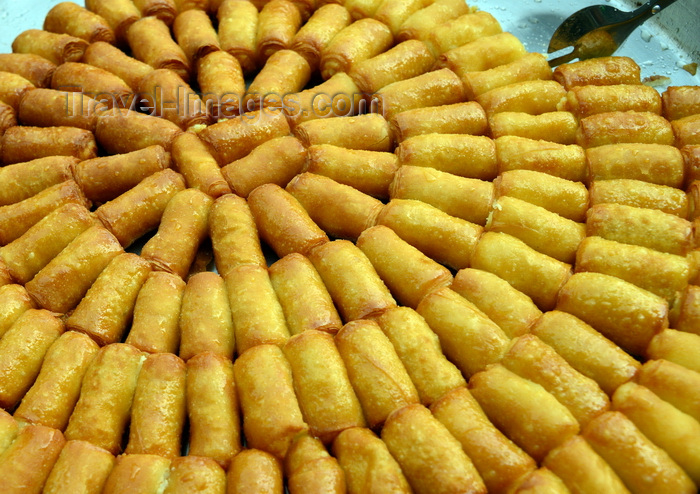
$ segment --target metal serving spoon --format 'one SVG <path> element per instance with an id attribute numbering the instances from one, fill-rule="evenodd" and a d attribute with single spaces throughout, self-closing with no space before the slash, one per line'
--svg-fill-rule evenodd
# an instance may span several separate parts
<path id="1" fill-rule="evenodd" d="M 615 52 L 627 37 L 640 25 L 651 17 L 677 0 L 659 0 L 648 2 L 632 12 L 625 12 L 607 5 L 597 5 L 587 7 L 576 12 L 567 18 L 557 29 L 551 39 L 547 53 L 552 53 L 573 46 L 573 51 L 565 55 L 560 56 L 549 61 L 550 66 L 554 67 L 577 58 L 581 60 L 595 57 L 608 56 Z"/>

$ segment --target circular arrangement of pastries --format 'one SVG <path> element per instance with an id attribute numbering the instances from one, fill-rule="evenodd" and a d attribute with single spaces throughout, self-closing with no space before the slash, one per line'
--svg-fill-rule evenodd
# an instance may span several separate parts
<path id="1" fill-rule="evenodd" d="M 639 66 L 627 57 L 598 58 L 550 68 L 544 56 L 530 52 L 491 15 L 457 0 L 347 0 L 342 4 L 313 0 L 86 0 L 85 7 L 66 1 L 49 10 L 44 26 L 17 35 L 11 53 L 0 57 L 0 492 L 356 493 L 697 492 L 700 476 L 700 86 L 671 86 L 660 92 L 641 83 Z"/>

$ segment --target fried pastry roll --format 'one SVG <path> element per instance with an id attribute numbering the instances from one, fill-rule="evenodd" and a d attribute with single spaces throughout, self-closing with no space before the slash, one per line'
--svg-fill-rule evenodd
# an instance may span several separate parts
<path id="1" fill-rule="evenodd" d="M 347 492 L 345 475 L 336 458 L 330 456 L 323 443 L 318 439 L 306 433 L 301 433 L 294 440 L 285 459 L 285 474 L 287 478 L 287 488 L 291 494 L 307 494 L 321 493 L 342 494 Z"/>
<path id="2" fill-rule="evenodd" d="M 74 440 L 66 442 L 46 481 L 42 492 L 49 494 L 60 494 L 67 490 L 92 494 L 101 492 L 104 485 L 115 463 L 115 458 L 111 453 L 86 441 Z"/>
<path id="3" fill-rule="evenodd" d="M 522 241 L 506 233 L 492 232 L 486 232 L 481 237 L 475 247 L 471 259 L 471 267 L 488 271 L 506 280 L 516 289 L 529 296 L 542 311 L 551 310 L 555 306 L 558 292 L 571 275 L 571 266 L 534 250 Z"/>
<path id="4" fill-rule="evenodd" d="M 306 147 L 325 144 L 347 149 L 358 149 L 370 151 L 389 152 L 393 151 L 393 138 L 391 126 L 382 115 L 371 113 L 343 118 L 320 119 L 312 120 L 301 123 L 294 128 L 294 134 Z"/>
<path id="5" fill-rule="evenodd" d="M 342 326 L 342 322 L 330 296 L 320 276 L 308 258 L 298 253 L 289 253 L 271 265 L 269 269 L 270 280 L 282 307 L 291 336 L 311 329 L 324 331 L 334 335 Z"/>
<path id="6" fill-rule="evenodd" d="M 158 226 L 168 203 L 177 193 L 185 189 L 185 183 L 183 177 L 167 167 L 165 170 L 152 174 L 130 190 L 97 208 L 95 213 L 100 220 L 117 238 L 124 247 L 128 246 L 144 234 Z"/>
<path id="7" fill-rule="evenodd" d="M 307 151 L 303 144 L 296 138 L 292 136 L 284 136 L 271 139 L 261 144 L 244 157 L 233 161 L 221 169 L 222 174 L 230 186 L 232 191 L 242 197 L 249 197 L 256 188 L 268 185 L 274 185 L 280 187 L 285 187 L 293 177 L 302 171 L 307 158 Z"/>
<path id="8" fill-rule="evenodd" d="M 397 35 L 402 24 L 414 13 L 426 6 L 426 2 L 419 0 L 385 0 L 380 3 L 372 17 L 377 20 L 381 21 L 389 27 L 393 35 Z"/>
<path id="9" fill-rule="evenodd" d="M 583 437 L 602 458 L 609 464 L 632 493 L 654 492 L 667 493 L 689 493 L 697 491 L 694 483 L 682 469 L 669 456 L 666 452 L 649 439 L 621 412 L 613 411 L 605 413 L 593 420 L 582 433 Z"/>
<path id="10" fill-rule="evenodd" d="M 426 44 L 418 40 L 407 40 L 384 52 L 352 64 L 349 74 L 363 92 L 371 94 L 392 83 L 422 75 L 430 70 L 435 61 Z"/>
<path id="11" fill-rule="evenodd" d="M 606 274 L 581 272 L 573 275 L 561 289 L 556 309 L 575 315 L 629 352 L 635 355 L 643 355 L 653 336 L 668 326 L 668 304 L 664 299 L 621 279 Z M 620 325 L 618 321 L 626 319 L 630 324 Z"/>
<path id="12" fill-rule="evenodd" d="M 147 177 L 170 166 L 170 157 L 159 144 L 128 153 L 86 160 L 78 163 L 74 166 L 74 177 L 87 199 L 99 203 L 103 203 L 113 199 L 134 187 Z"/>
<path id="13" fill-rule="evenodd" d="M 0 287 L 5 285 L 12 284 L 13 280 L 7 267 L 4 261 L 0 255 Z"/>
<path id="14" fill-rule="evenodd" d="M 75 237 L 64 249 L 36 274 L 34 278 L 25 285 L 32 298 L 42 307 L 58 313 L 66 313 L 75 307 L 111 260 L 124 252 L 116 237 L 106 229 L 100 226 L 92 226 Z"/>
<path id="15" fill-rule="evenodd" d="M 684 183 L 685 166 L 682 154 L 676 147 L 667 145 L 636 143 L 623 143 L 598 146 L 585 150 L 589 169 L 589 180 L 630 179 L 643 181 L 677 188 L 681 188 Z"/>
<path id="16" fill-rule="evenodd" d="M 425 6 L 412 14 L 402 22 L 396 35 L 396 40 L 400 42 L 410 39 L 415 39 L 426 40 L 432 30 L 440 24 L 454 19 L 462 15 L 470 12 L 470 7 L 464 2 L 456 0 L 438 0 L 433 3 Z"/>
<path id="17" fill-rule="evenodd" d="M 576 86 L 568 90 L 565 102 L 561 102 L 563 109 L 570 111 L 580 119 L 599 113 L 621 111 L 649 112 L 660 115 L 662 108 L 661 96 L 657 90 L 652 87 L 641 84 L 617 84 L 613 85 L 592 85 Z"/>
<path id="18" fill-rule="evenodd" d="M 132 24 L 141 18 L 141 13 L 134 3 L 127 0 L 86 0 L 85 5 L 86 8 L 105 19 L 115 33 L 116 41 L 121 45 L 127 44 L 127 33 Z"/>
<path id="19" fill-rule="evenodd" d="M 251 193 L 248 199 L 248 205 L 255 221 L 262 240 L 270 246 L 280 258 L 292 253 L 296 252 L 306 255 L 316 246 L 328 242 L 328 237 L 311 219 L 297 199 L 287 191 L 275 184 L 267 184 L 259 186 Z"/>
<path id="20" fill-rule="evenodd" d="M 640 68 L 635 61 L 628 57 L 620 56 L 611 56 L 609 57 L 599 57 L 560 65 L 554 69 L 553 76 L 559 82 L 568 90 L 576 86 L 595 85 L 641 84 Z"/>
<path id="21" fill-rule="evenodd" d="M 700 423 L 692 417 L 684 413 L 663 400 L 647 388 L 632 381 L 619 387 L 612 398 L 613 409 L 624 413 L 639 429 L 650 440 L 665 451 L 688 475 L 697 484 L 700 479 L 700 450 L 692 445 L 697 444 L 697 439 L 700 435 Z"/>
<path id="22" fill-rule="evenodd" d="M 543 172 L 558 177 L 577 182 L 582 182 L 586 180 L 588 172 L 585 151 L 581 146 L 575 144 L 567 145 L 553 142 L 531 139 L 510 135 L 497 138 L 495 142 L 499 174 L 512 170 L 529 170 Z"/>
<path id="23" fill-rule="evenodd" d="M 240 265 L 249 264 L 264 267 L 268 265 L 262 252 L 258 233 L 254 218 L 245 199 L 233 194 L 227 194 L 218 198 L 214 203 L 210 211 L 209 233 L 213 246 L 216 267 L 221 276 L 225 278 L 231 270 Z"/>
<path id="24" fill-rule="evenodd" d="M 339 353 L 345 365 L 349 379 L 361 404 L 364 415 L 370 428 L 381 427 L 391 412 L 410 404 L 419 403 L 418 393 L 389 339 L 381 330 L 378 324 L 371 320 L 356 320 L 348 323 L 339 331 L 334 340 Z"/>
<path id="25" fill-rule="evenodd" d="M 407 79 L 398 81 L 383 87 L 372 96 L 376 98 L 377 112 L 389 120 L 401 112 L 415 109 L 459 103 L 465 100 L 464 86 L 461 80 L 455 73 L 448 69 L 439 69 Z"/>
<path id="26" fill-rule="evenodd" d="M 662 360 L 649 360 L 642 366 L 637 378 L 637 382 L 651 391 L 666 402 L 697 420 L 700 420 L 700 397 L 698 383 L 700 383 L 700 374 L 670 361 Z"/>
<path id="27" fill-rule="evenodd" d="M 584 148 L 589 148 L 607 144 L 632 143 L 642 143 L 674 145 L 674 132 L 670 122 L 659 115 L 651 112 L 625 111 L 612 111 L 599 113 L 583 118 L 579 122 L 579 128 L 577 132 L 577 143 Z"/>
<path id="28" fill-rule="evenodd" d="M 343 2 L 343 4 L 350 14 L 354 22 L 360 19 L 367 18 L 372 18 L 374 14 L 382 3 L 382 0 L 347 0 Z M 330 0 L 319 0 L 325 2 L 330 2 Z"/>
<path id="29" fill-rule="evenodd" d="M 6 130 L 12 127 L 17 125 L 17 117 L 15 109 L 9 105 L 2 102 L 0 102 L 0 137 L 4 134 Z"/>
<path id="30" fill-rule="evenodd" d="M 16 111 L 19 111 L 20 101 L 24 94 L 36 88 L 31 82 L 20 75 L 14 73 L 2 71 L 4 72 L 0 72 L 0 101 L 9 105 Z"/>
<path id="31" fill-rule="evenodd" d="M 385 443 L 370 430 L 365 428 L 354 427 L 345 430 L 338 435 L 333 443 L 333 453 L 343 471 L 349 494 L 360 494 L 368 490 L 379 493 L 388 492 L 402 493 L 406 494 L 412 491 L 398 463 L 392 456 Z"/>
<path id="32" fill-rule="evenodd" d="M 227 473 L 227 494 L 243 494 L 253 491 L 263 494 L 284 494 L 284 484 L 282 466 L 279 460 L 270 454 L 258 449 L 245 449 L 235 456 Z"/>
<path id="33" fill-rule="evenodd" d="M 19 433 L 12 445 L 8 448 L 0 459 L 0 490 L 5 493 L 10 494 L 30 493 L 37 494 L 41 493 L 45 483 L 61 452 L 66 442 L 60 431 L 41 425 L 27 425 Z"/>
<path id="34" fill-rule="evenodd" d="M 438 56 L 448 51 L 483 37 L 501 33 L 502 29 L 496 18 L 488 12 L 482 11 L 471 12 L 471 10 L 466 13 L 446 22 L 442 22 L 435 26 L 425 40 L 435 55 Z"/>
<path id="35" fill-rule="evenodd" d="M 199 60 L 209 53 L 220 50 L 218 35 L 212 24 L 211 20 L 205 11 L 196 9 L 191 9 L 180 12 L 175 19 L 173 25 L 173 32 L 178 44 L 182 49 L 186 56 L 192 68 L 196 67 Z"/>
<path id="36" fill-rule="evenodd" d="M 588 191 L 583 183 L 568 180 L 545 173 L 531 170 L 518 169 L 506 171 L 499 175 L 494 181 L 495 196 L 500 198 L 505 197 L 510 197 L 519 199 L 541 207 L 562 217 L 578 222 L 585 222 L 589 202 Z"/>
<path id="37" fill-rule="evenodd" d="M 369 103 L 371 110 L 377 106 L 374 102 L 368 103 L 365 98 L 350 76 L 343 72 L 338 72 L 329 79 L 318 85 L 295 94 L 289 94 L 283 100 L 282 109 L 289 121 L 291 127 L 294 128 L 304 122 L 317 119 L 356 115 L 366 110 Z"/>
<path id="38" fill-rule="evenodd" d="M 440 421 L 460 443 L 463 449 L 473 462 L 489 491 L 495 493 L 505 493 L 521 477 L 535 470 L 537 466 L 534 460 L 517 446 L 493 425 L 482 410 L 478 403 L 465 387 L 459 387 L 444 395 L 432 405 L 430 409 L 434 417 Z"/>
<path id="39" fill-rule="evenodd" d="M 507 233 L 521 240 L 537 251 L 560 261 L 570 264 L 574 262 L 579 246 L 586 236 L 586 230 L 585 225 L 562 217 L 541 207 L 517 198 L 506 196 L 502 196 L 494 201 L 491 212 L 486 224 L 486 231 Z"/>
<path id="40" fill-rule="evenodd" d="M 661 94 L 662 102 L 662 113 L 665 118 L 670 121 L 676 120 L 700 113 L 700 92 L 696 86 L 670 86 Z"/>
<path id="41" fill-rule="evenodd" d="M 444 394 L 453 389 L 466 385 L 466 381 L 455 365 L 446 359 L 442 351 L 438 337 L 431 329 L 421 315 L 407 307 L 397 307 L 385 311 L 377 320 L 383 332 L 387 335 L 417 390 L 421 403 L 428 406 Z"/>
<path id="42" fill-rule="evenodd" d="M 624 205 L 639 208 L 655 210 L 677 216 L 683 219 L 687 218 L 689 209 L 689 197 L 682 189 L 630 179 L 609 179 L 611 180 L 595 181 L 590 184 L 589 191 L 591 207 L 606 204 Z"/>
<path id="43" fill-rule="evenodd" d="M 594 380 L 610 396 L 619 386 L 635 377 L 640 369 L 639 362 L 626 353 L 618 346 L 580 319 L 568 313 L 555 310 L 546 313 L 530 327 L 531 333 L 555 350 L 560 355 L 575 369 L 582 374 Z"/>
<path id="44" fill-rule="evenodd" d="M 207 124 L 209 119 L 202 101 L 199 97 L 175 71 L 167 69 L 156 69 L 142 79 L 139 88 L 140 94 L 144 96 L 144 101 L 148 101 L 147 106 L 150 114 L 164 118 L 176 124 L 184 130 L 193 127 Z"/>
<path id="45" fill-rule="evenodd" d="M 94 134 L 87 130 L 74 127 L 61 126 L 57 127 L 35 127 L 18 125 L 10 128 L 0 137 L 0 150 L 4 165 L 29 161 L 40 158 L 51 156 L 72 156 L 80 160 L 84 160 L 97 157 L 97 145 Z"/>
<path id="46" fill-rule="evenodd" d="M 675 145 L 680 148 L 689 145 L 700 145 L 700 112 L 699 114 L 693 115 L 676 120 L 674 120 L 671 124 L 672 129 L 675 136 Z"/>
<path id="47" fill-rule="evenodd" d="M 134 3 L 144 17 L 150 16 L 154 16 L 163 21 L 166 25 L 171 26 L 178 12 L 177 4 L 175 0 L 135 0 Z"/>
<path id="48" fill-rule="evenodd" d="M 280 459 L 284 458 L 294 437 L 301 432 L 308 430 L 309 426 L 305 423 L 295 391 L 290 363 L 277 345 L 262 344 L 252 348 L 240 355 L 234 363 L 234 376 L 243 418 L 243 430 L 249 447 L 261 449 Z M 330 373 L 328 361 L 323 361 L 323 374 Z M 235 456 L 231 468 L 235 468 L 237 461 Z"/>
<path id="49" fill-rule="evenodd" d="M 377 219 L 377 224 L 386 226 L 393 230 L 399 237 L 435 261 L 455 269 L 461 269 L 469 266 L 474 251 L 484 228 L 480 226 L 462 219 L 451 216 L 436 208 L 420 201 L 405 199 L 392 199 L 382 210 Z"/>
<path id="50" fill-rule="evenodd" d="M 105 449 L 114 454 L 118 454 L 121 450 L 122 437 L 130 415 L 133 397 L 142 363 L 145 357 L 138 349 L 127 344 L 115 343 L 101 348 L 88 368 L 82 382 L 80 396 L 71 416 L 65 434 L 67 440 L 83 440 Z"/>
<path id="51" fill-rule="evenodd" d="M 0 180 L 3 184 L 3 188 L 0 192 L 0 206 L 13 204 L 29 198 L 50 187 L 73 179 L 75 165 L 80 161 L 76 158 L 67 156 L 53 156 L 0 167 Z"/>
<path id="52" fill-rule="evenodd" d="M 186 284 L 181 277 L 162 271 L 157 271 L 149 273 L 138 294 L 134 306 L 132 324 L 126 339 L 126 343 L 130 344 L 142 351 L 152 353 L 177 353 L 180 339 L 179 321 L 182 299 Z"/>
<path id="53" fill-rule="evenodd" d="M 403 165 L 395 172 L 389 190 L 390 199 L 407 199 L 421 201 L 435 207 L 449 215 L 480 225 L 485 225 L 494 197 L 494 185 L 490 182 L 478 179 L 462 177 L 429 167 Z"/>
<path id="54" fill-rule="evenodd" d="M 0 406 L 6 409 L 11 409 L 15 407 L 32 385 L 40 371 L 41 365 L 47 352 L 55 340 L 60 337 L 64 330 L 64 323 L 50 312 L 42 309 L 29 309 L 22 313 L 5 333 L 0 341 L 0 387 Z"/>
<path id="55" fill-rule="evenodd" d="M 692 223 L 677 216 L 653 209 L 616 204 L 594 204 L 587 213 L 586 227 L 588 236 L 596 236 L 622 243 L 647 247 L 658 251 L 676 255 L 685 256 L 692 247 Z"/>
<path id="56" fill-rule="evenodd" d="M 430 327 L 438 336 L 443 350 L 448 359 L 454 363 L 462 372 L 466 376 L 470 376 L 484 369 L 488 365 L 499 361 L 507 350 L 508 338 L 501 329 L 474 305 L 449 288 L 445 287 L 432 292 L 425 296 L 416 310 L 425 320 Z"/>
<path id="57" fill-rule="evenodd" d="M 308 82 L 311 75 L 311 71 L 307 61 L 298 53 L 290 49 L 282 49 L 272 54 L 250 84 L 242 102 L 245 111 L 250 111 L 264 107 L 281 108 L 283 98 L 288 94 L 296 93 L 302 90 Z"/>
<path id="58" fill-rule="evenodd" d="M 0 455 L 6 451 L 14 441 L 19 431 L 20 424 L 13 418 L 11 414 L 4 410 L 0 411 Z"/>
<path id="59" fill-rule="evenodd" d="M 460 134 L 483 135 L 488 131 L 488 120 L 482 106 L 472 101 L 431 107 L 417 108 L 400 112 L 391 119 L 391 125 L 396 141 L 400 142 L 415 136 L 425 134 Z"/>
<path id="60" fill-rule="evenodd" d="M 152 494 L 163 491 L 168 482 L 171 460 L 157 455 L 147 454 L 118 455 L 114 466 L 103 488 L 103 494 L 118 494 L 128 492 L 140 492 Z"/>
<path id="61" fill-rule="evenodd" d="M 486 70 L 515 61 L 525 56 L 527 52 L 521 41 L 511 33 L 506 32 L 481 37 L 441 54 L 437 61 L 437 67 L 450 69 L 460 77 L 464 77 L 468 73 Z"/>
<path id="62" fill-rule="evenodd" d="M 131 415 L 129 438 L 125 454 L 153 454 L 172 459 L 181 455 L 181 434 L 185 420 L 186 412 L 185 390 L 186 386 L 186 367 L 184 361 L 175 355 L 166 353 L 150 354 L 144 361 L 140 372 L 134 394 Z"/>
<path id="63" fill-rule="evenodd" d="M 670 326 L 681 331 L 683 331 L 700 334 L 700 287 L 690 284 L 682 289 L 676 296 L 673 302 L 671 311 L 669 314 Z"/>
<path id="64" fill-rule="evenodd" d="M 172 145 L 172 157 L 174 166 L 183 176 L 188 187 L 197 189 L 215 199 L 232 191 L 225 180 L 218 164 L 202 141 L 193 133 L 185 132 L 174 138 Z"/>
<path id="65" fill-rule="evenodd" d="M 66 331 L 49 348 L 45 355 L 41 369 L 34 383 L 22 400 L 14 414 L 15 418 L 30 423 L 37 423 L 60 430 L 65 430 L 74 407 L 79 397 L 82 380 L 89 366 L 99 349 L 98 345 L 86 335 L 72 331 Z"/>
<path id="66" fill-rule="evenodd" d="M 399 167 L 397 156 L 393 153 L 388 152 L 361 150 L 353 150 L 327 144 L 313 145 L 308 148 L 308 157 L 303 171 L 328 177 L 342 184 L 348 185 L 368 195 L 382 199 L 389 197 L 389 187 L 396 171 Z"/>
<path id="67" fill-rule="evenodd" d="M 288 135 L 291 131 L 284 115 L 279 111 L 271 111 L 263 109 L 244 114 L 232 119 L 221 121 L 208 127 L 199 133 L 199 137 L 210 147 L 213 154 L 220 166 L 224 166 L 247 155 L 259 145 L 271 139 Z"/>
<path id="68" fill-rule="evenodd" d="M 174 138 L 182 132 L 181 128 L 176 124 L 168 120 L 151 115 L 123 109 L 115 109 L 99 117 L 95 132 L 95 138 L 108 154 L 123 154 L 142 149 L 155 145 L 160 145 L 169 153 Z M 88 158 L 94 158 L 94 154 Z"/>
<path id="69" fill-rule="evenodd" d="M 518 111 L 504 111 L 490 115 L 488 122 L 493 139 L 508 135 L 512 135 L 535 140 L 546 140 L 562 144 L 574 144 L 576 140 L 576 131 L 578 127 L 578 122 L 574 115 L 569 112 L 561 111 L 546 112 L 538 115 L 533 115 Z"/>
<path id="70" fill-rule="evenodd" d="M 691 271 L 691 265 L 685 257 L 656 251 L 647 247 L 626 244 L 589 235 L 581 244 L 576 256 L 576 272 L 594 272 L 606 274 L 620 278 L 663 298 L 671 305 L 678 295 L 688 284 Z M 651 271 L 654 275 L 650 276 Z"/>
<path id="71" fill-rule="evenodd" d="M 493 140 L 485 136 L 477 136 L 465 134 L 424 134 L 409 138 L 401 142 L 395 151 L 401 165 L 419 166 L 428 167 L 463 177 L 492 181 L 498 174 L 498 166 L 497 147 Z"/>
<path id="72" fill-rule="evenodd" d="M 262 7 L 258 18 L 255 47 L 255 55 L 261 65 L 266 63 L 270 56 L 277 51 L 290 48 L 294 37 L 302 23 L 302 15 L 297 5 L 287 0 L 271 0 Z"/>
<path id="73" fill-rule="evenodd" d="M 306 59 L 311 71 L 315 71 L 318 67 L 321 59 L 321 55 L 324 49 L 335 35 L 351 23 L 351 18 L 349 12 L 344 6 L 338 4 L 330 3 L 316 9 L 306 23 L 304 23 L 294 37 L 291 44 L 290 48 L 298 53 Z"/>
<path id="74" fill-rule="evenodd" d="M 597 454 L 586 440 L 580 434 L 570 438 L 560 445 L 550 451 L 543 461 L 543 466 L 558 476 L 570 490 L 585 492 L 614 492 L 622 494 L 630 494 L 622 481 L 606 461 Z"/>
<path id="75" fill-rule="evenodd" d="M 134 99 L 133 91 L 129 85 L 117 75 L 105 69 L 85 63 L 68 62 L 59 66 L 53 74 L 51 86 L 54 90 L 80 92 L 111 108 L 117 107 L 122 108 L 130 107 Z"/>
<path id="76" fill-rule="evenodd" d="M 36 305 L 25 288 L 22 285 L 9 283 L 0 287 L 0 337 L 4 335 L 21 315 L 29 309 L 35 309 Z"/>
<path id="77" fill-rule="evenodd" d="M 331 335 L 322 331 L 308 330 L 291 338 L 284 348 L 284 352 L 289 362 L 294 380 L 294 387 L 304 419 L 309 425 L 310 432 L 328 445 L 341 431 L 351 427 L 365 427 L 365 420 L 360 403 L 351 385 L 346 368 Z"/>
<path id="78" fill-rule="evenodd" d="M 514 338 L 527 332 L 532 324 L 543 314 L 527 295 L 515 289 L 506 281 L 492 273 L 478 269 L 466 268 L 458 271 L 450 288 L 458 293 L 481 310 L 504 331 L 507 336 Z"/>
<path id="79" fill-rule="evenodd" d="M 189 424 L 189 455 L 211 458 L 224 468 L 228 468 L 232 458 L 241 451 L 241 428 L 232 361 L 208 351 L 192 357 L 187 363 L 186 393 Z"/>
<path id="80" fill-rule="evenodd" d="M 470 72 L 461 77 L 464 84 L 465 94 L 468 99 L 475 99 L 481 103 L 489 113 L 495 113 L 500 110 L 522 110 L 535 113 L 555 110 L 559 95 L 565 96 L 564 90 L 555 80 L 551 83 L 542 84 L 552 79 L 552 73 L 544 55 L 537 53 L 529 53 L 514 61 L 484 71 Z M 533 101 L 532 94 L 544 97 L 542 102 Z"/>
<path id="81" fill-rule="evenodd" d="M 434 417 L 427 408 L 419 404 L 413 404 L 397 410 L 390 415 L 381 433 L 381 437 L 391 454 L 397 461 L 415 493 L 445 493 L 463 490 L 475 493 L 487 493 L 486 487 L 473 463 L 463 450 L 458 440 L 453 437 L 445 426 Z"/>
<path id="82" fill-rule="evenodd" d="M 201 97 L 207 112 L 213 121 L 217 121 L 222 118 L 230 118 L 238 113 L 241 100 L 245 92 L 245 81 L 240 63 L 234 56 L 224 50 L 218 50 L 210 53 L 199 59 L 197 66 L 197 80 L 201 93 Z"/>
<path id="83" fill-rule="evenodd" d="M 480 94 L 476 97 L 476 101 L 482 106 L 490 118 L 501 112 L 520 112 L 533 115 L 538 115 L 557 111 L 557 106 L 561 99 L 566 96 L 566 92 L 560 84 L 555 81 L 537 79 L 519 81 L 496 87 Z M 475 77 L 478 73 L 473 73 Z M 465 78 L 472 75 L 468 74 Z"/>
<path id="84" fill-rule="evenodd" d="M 594 380 L 587 377 L 577 371 L 559 354 L 536 336 L 531 334 L 525 334 L 512 340 L 511 345 L 499 364 L 522 377 L 540 385 L 556 398 L 563 405 L 569 410 L 583 428 L 594 418 L 610 408 L 610 400 Z"/>
<path id="85" fill-rule="evenodd" d="M 43 26 L 44 30 L 55 33 L 66 34 L 83 39 L 91 43 L 101 41 L 114 44 L 115 40 L 115 36 L 114 32 L 105 19 L 99 15 L 71 2 L 61 2 L 48 11 L 45 18 Z"/>
<path id="86" fill-rule="evenodd" d="M 170 69 L 187 82 L 189 81 L 191 67 L 186 55 L 170 34 L 170 30 L 164 22 L 155 17 L 144 17 L 133 23 L 127 32 L 128 43 L 134 57 L 138 60 L 148 64 L 155 69 Z"/>
<path id="87" fill-rule="evenodd" d="M 377 225 L 364 231 L 357 240 L 357 245 L 364 253 L 372 263 L 375 269 L 400 304 L 415 308 L 423 297 L 428 293 L 440 287 L 449 285 L 452 280 L 452 275 L 448 269 L 434 261 L 403 240 L 389 228 L 381 225 Z"/>
<path id="88" fill-rule="evenodd" d="M 15 53 L 32 53 L 43 57 L 56 65 L 59 65 L 65 62 L 75 62 L 80 61 L 89 43 L 83 39 L 66 34 L 59 34 L 37 29 L 28 29 L 17 36 L 12 43 L 12 51 Z"/>
<path id="89" fill-rule="evenodd" d="M 330 178 L 311 173 L 305 172 L 293 178 L 289 183 L 286 188 L 301 204 L 315 223 L 329 235 L 339 238 L 355 239 L 367 228 L 374 225 L 377 217 L 383 206 L 382 202 L 348 185 L 341 184 Z"/>
<path id="90" fill-rule="evenodd" d="M 198 491 L 204 494 L 224 494 L 226 487 L 226 471 L 212 459 L 194 456 L 183 456 L 172 459 L 168 481 L 168 485 L 164 491 L 164 494 L 186 494 L 194 491 Z"/>
<path id="91" fill-rule="evenodd" d="M 237 59 L 243 72 L 247 74 L 253 71 L 257 67 L 256 41 L 259 13 L 255 5 L 247 0 L 225 0 L 220 6 L 217 13 L 218 22 L 218 33 L 221 50 L 225 51 Z"/>
<path id="92" fill-rule="evenodd" d="M 344 322 L 377 316 L 386 310 L 396 306 L 396 302 L 367 257 L 360 248 L 345 240 L 336 240 L 318 246 L 310 252 L 309 257 L 325 284 Z"/>
<path id="93" fill-rule="evenodd" d="M 648 358 L 657 360 L 662 359 L 681 365 L 696 372 L 700 372 L 700 366 L 698 358 L 700 355 L 700 335 L 667 328 L 656 334 L 651 340 L 646 350 L 646 354 Z"/>
<path id="94" fill-rule="evenodd" d="M 514 442 L 537 461 L 541 461 L 551 450 L 579 432 L 579 424 L 569 410 L 540 385 L 517 375 L 500 364 L 495 364 L 471 377 L 469 389 L 490 420 Z"/>
<path id="95" fill-rule="evenodd" d="M 240 355 L 248 348 L 262 344 L 275 344 L 282 347 L 289 338 L 289 333 L 282 308 L 272 286 L 266 266 L 254 265 L 241 265 L 231 270 L 224 278 L 233 320 L 235 331 L 236 352 Z"/>
<path id="96" fill-rule="evenodd" d="M 195 189 L 185 189 L 175 194 L 168 202 L 163 212 L 157 233 L 146 242 L 141 251 L 141 256 L 150 262 L 155 270 L 162 270 L 176 274 L 184 279 L 189 272 L 199 247 L 206 237 L 208 230 L 208 218 L 213 199 L 205 193 Z"/>
<path id="97" fill-rule="evenodd" d="M 23 95 L 18 110 L 18 119 L 24 125 L 42 127 L 58 127 L 63 126 L 80 128 L 94 132 L 97 124 L 97 119 L 108 107 L 83 93 L 60 91 L 52 89 L 37 88 Z"/>
<path id="98" fill-rule="evenodd" d="M 19 75 L 28 80 L 36 87 L 50 87 L 52 75 L 57 65 L 39 55 L 28 53 L 10 53 L 8 54 L 0 54 L 0 71 L 13 73 Z"/>
<path id="99" fill-rule="evenodd" d="M 154 70 L 151 66 L 127 55 L 124 52 L 108 43 L 99 41 L 93 43 L 87 48 L 83 57 L 82 62 L 109 72 L 117 76 L 129 86 L 132 91 L 138 91 L 139 85 L 142 78 L 149 73 Z M 104 80 L 100 82 L 104 84 Z"/>
<path id="100" fill-rule="evenodd" d="M 180 332 L 180 345 L 179 354 L 182 359 L 187 360 L 200 353 L 211 352 L 224 358 L 233 359 L 235 347 L 235 338 L 233 322 L 225 285 L 223 279 L 215 272 L 202 272 L 194 275 L 189 278 L 182 297 L 179 326 Z"/>
<path id="101" fill-rule="evenodd" d="M 149 263 L 141 257 L 133 253 L 122 253 L 111 260 L 104 268 L 66 321 L 67 328 L 73 330 L 85 333 L 96 341 L 100 346 L 121 341 L 124 334 L 132 319 L 134 306 L 138 293 L 151 270 Z"/>

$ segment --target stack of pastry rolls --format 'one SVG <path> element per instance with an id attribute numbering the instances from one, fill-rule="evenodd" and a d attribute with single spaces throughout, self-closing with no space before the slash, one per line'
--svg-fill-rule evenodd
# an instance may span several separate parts
<path id="1" fill-rule="evenodd" d="M 626 57 L 609 57 L 550 68 L 542 55 L 528 51 L 494 16 L 456 0 L 348 0 L 338 3 L 303 0 L 89 0 L 83 7 L 66 1 L 49 11 L 43 29 L 23 32 L 0 61 L 0 482 L 1 492 L 329 492 L 502 493 L 525 492 L 695 492 L 700 484 L 700 274 L 700 248 L 696 236 L 700 195 L 699 87 L 673 85 L 662 92 L 641 83 L 638 64 Z"/>

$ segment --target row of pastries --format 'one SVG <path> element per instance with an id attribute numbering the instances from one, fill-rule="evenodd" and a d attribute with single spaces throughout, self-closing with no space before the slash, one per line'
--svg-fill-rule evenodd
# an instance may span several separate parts
<path id="1" fill-rule="evenodd" d="M 670 86 L 662 90 L 642 84 L 638 63 L 624 56 L 593 59 L 550 68 L 544 55 L 530 52 L 492 16 L 457 0 L 347 0 L 338 4 L 312 0 L 86 0 L 85 7 L 66 1 L 50 10 L 43 26 L 17 35 L 12 54 L 0 54 L 0 491 L 6 492 L 409 493 L 695 493 L 700 481 L 700 86 Z"/>

